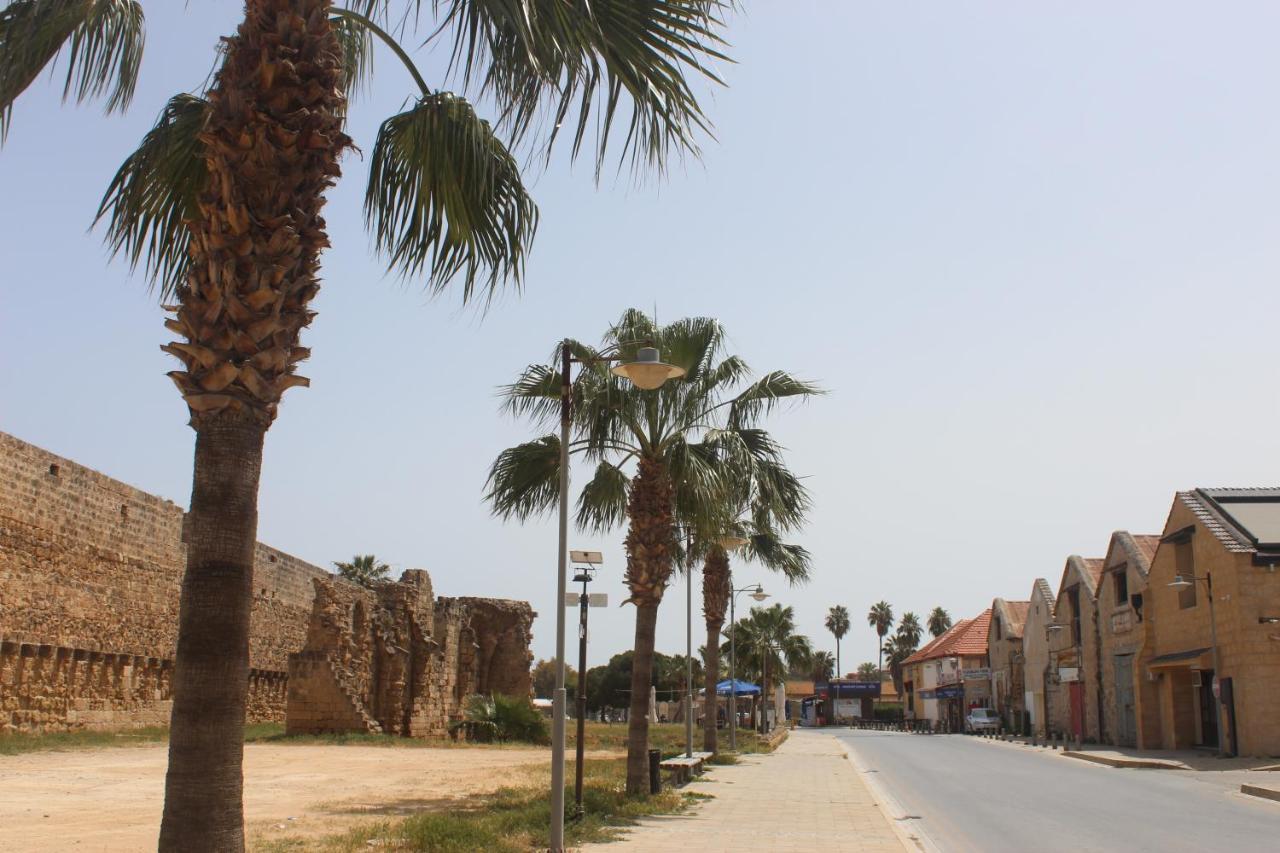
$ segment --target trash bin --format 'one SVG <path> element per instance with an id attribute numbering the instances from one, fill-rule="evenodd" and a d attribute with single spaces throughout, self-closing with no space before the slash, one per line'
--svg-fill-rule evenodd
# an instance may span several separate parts
<path id="1" fill-rule="evenodd" d="M 660 750 L 651 748 L 648 752 L 650 790 L 650 794 L 659 794 L 661 787 L 660 769 L 661 755 Z"/>

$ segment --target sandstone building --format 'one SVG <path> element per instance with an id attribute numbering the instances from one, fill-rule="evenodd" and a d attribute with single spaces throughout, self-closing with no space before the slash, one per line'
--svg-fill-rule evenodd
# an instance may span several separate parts
<path id="1" fill-rule="evenodd" d="M 1048 642 L 1051 658 L 1051 667 L 1045 685 L 1050 732 L 1065 734 L 1078 740 L 1098 741 L 1099 737 L 1099 690 L 1097 678 L 1099 653 L 1097 591 L 1103 560 L 1072 555 L 1067 560 L 1060 582 L 1054 610 L 1056 620 L 1050 627 Z"/>
<path id="2" fill-rule="evenodd" d="M 1137 745 L 1137 693 L 1142 692 L 1154 699 L 1154 685 L 1146 679 L 1137 677 L 1150 653 L 1143 654 L 1145 633 L 1149 623 L 1147 580 L 1151 560 L 1159 542 L 1159 536 L 1133 535 L 1125 531 L 1116 531 L 1111 537 L 1097 593 L 1097 607 L 1100 647 L 1099 695 L 1101 719 L 1101 740 L 1114 745 L 1132 747 Z M 1148 701 L 1147 708 L 1156 707 Z"/>
<path id="3" fill-rule="evenodd" d="M 1047 691 L 1054 675 L 1050 673 L 1051 659 L 1049 644 L 1051 628 L 1055 623 L 1056 598 L 1048 581 L 1038 577 L 1033 584 L 1022 637 L 1024 681 L 1024 707 L 1028 714 L 1032 734 L 1041 737 L 1048 735 L 1048 710 Z"/>
<path id="4" fill-rule="evenodd" d="M 1025 662 L 1023 654 L 1023 633 L 1030 601 L 1009 601 L 997 597 L 992 604 L 988 643 L 991 674 L 991 688 L 994 704 L 1005 728 L 1011 731 L 1021 732 L 1026 728 L 1025 683 Z"/>
<path id="5" fill-rule="evenodd" d="M 991 706 L 991 680 L 987 643 L 992 612 L 989 608 L 977 617 L 959 621 L 947 631 L 908 657 L 903 663 L 906 710 L 909 718 L 928 721 L 934 726 L 947 725 L 953 731 L 962 731 L 968 708 Z"/>
<path id="6" fill-rule="evenodd" d="M 0 731 L 135 727 L 168 724 L 180 583 L 185 564 L 183 508 L 0 432 Z M 389 612 L 414 615 L 395 624 L 419 635 L 419 672 L 405 694 L 421 715 L 408 732 L 441 732 L 458 705 L 445 694 L 470 689 L 528 691 L 528 629 L 533 615 L 527 605 L 486 599 L 433 599 L 426 573 L 411 573 L 386 594 L 395 601 Z M 365 603 L 367 619 L 379 618 L 381 599 L 319 568 L 261 543 L 256 547 L 250 649 L 249 721 L 284 720 L 290 689 L 291 656 L 328 647 L 315 627 L 318 586 Z M 411 692 L 429 681 L 433 686 L 420 695 Z"/>

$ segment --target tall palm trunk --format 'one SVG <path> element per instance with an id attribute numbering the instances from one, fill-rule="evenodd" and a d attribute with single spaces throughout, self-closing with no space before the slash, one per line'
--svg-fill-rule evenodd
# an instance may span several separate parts
<path id="1" fill-rule="evenodd" d="M 177 295 L 176 317 L 165 325 L 187 339 L 164 346 L 186 369 L 169 373 L 188 405 L 197 437 L 175 672 L 169 763 L 159 847 L 165 851 L 234 851 L 243 849 L 242 754 L 257 496 L 263 441 L 284 390 L 308 381 L 293 372 L 309 352 L 297 342 L 313 315 L 306 307 L 318 289 L 319 254 L 328 243 L 321 211 L 325 191 L 339 174 L 337 159 L 350 140 L 341 131 L 340 51 L 328 24 L 328 0 L 248 0 L 238 33 L 226 41 L 223 64 L 209 94 L 209 118 L 202 137 L 209 180 L 190 230 L 191 273 Z"/>
<path id="2" fill-rule="evenodd" d="M 226 417 L 203 424 L 197 433 L 193 490 L 188 521 L 188 564 L 182 587 L 168 766 L 160 850 L 242 850 L 244 846 L 242 807 L 242 762 L 249 655 L 248 641 L 252 594 L 253 555 L 257 522 L 257 495 L 265 427 L 251 420 Z"/>
<path id="3" fill-rule="evenodd" d="M 703 607 L 707 633 L 705 669 L 704 720 L 704 750 L 715 753 L 718 748 L 718 701 L 716 689 L 719 680 L 720 638 L 731 593 L 731 579 L 727 551 L 715 544 L 708 552 L 704 565 L 703 580 Z M 736 693 L 731 685 L 729 704 L 731 713 L 736 712 Z"/>
<path id="4" fill-rule="evenodd" d="M 630 705 L 626 789 L 628 794 L 646 794 L 648 790 L 648 701 L 651 684 L 658 607 L 672 570 L 674 532 L 672 508 L 673 488 L 669 475 L 661 461 L 645 456 L 640 459 L 637 472 L 632 482 L 628 505 L 629 528 L 625 543 L 627 558 L 626 580 L 630 593 L 630 600 L 637 608 Z"/>

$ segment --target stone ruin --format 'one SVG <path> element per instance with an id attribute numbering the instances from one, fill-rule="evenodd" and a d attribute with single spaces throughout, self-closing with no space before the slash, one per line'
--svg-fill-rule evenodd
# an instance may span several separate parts
<path id="1" fill-rule="evenodd" d="M 285 729 L 290 733 L 355 732 L 394 734 L 409 737 L 437 737 L 447 735 L 451 723 L 462 719 L 466 698 L 475 693 L 529 696 L 531 687 L 529 640 L 534 613 L 526 602 L 485 598 L 434 598 L 428 572 L 410 569 L 400 579 L 369 590 L 331 579 L 314 578 L 315 596 L 303 651 L 289 655 Z"/>

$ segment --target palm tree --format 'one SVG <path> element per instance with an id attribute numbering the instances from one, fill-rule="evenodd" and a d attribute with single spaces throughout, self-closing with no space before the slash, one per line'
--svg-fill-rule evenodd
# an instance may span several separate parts
<path id="1" fill-rule="evenodd" d="M 842 677 L 843 673 L 840 663 L 840 642 L 847 633 L 851 626 L 849 613 L 846 607 L 839 605 L 830 608 L 824 623 L 827 630 L 832 633 L 836 641 L 836 677 Z"/>
<path id="2" fill-rule="evenodd" d="M 760 681 L 762 689 L 784 683 L 788 670 L 809 668 L 812 664 L 813 650 L 808 638 L 795 632 L 793 607 L 775 604 L 769 607 L 753 607 L 748 616 L 741 618 L 729 630 L 737 647 L 744 674 Z M 722 645 L 722 652 L 728 653 L 729 641 Z"/>
<path id="3" fill-rule="evenodd" d="M 371 589 L 388 580 L 390 569 L 388 564 L 379 562 L 375 556 L 371 554 L 354 556 L 350 562 L 335 561 L 333 565 L 337 568 L 340 576 L 361 586 Z"/>
<path id="4" fill-rule="evenodd" d="M 433 291 L 460 281 L 464 300 L 490 296 L 506 283 L 519 282 L 538 216 L 508 145 L 548 150 L 567 119 L 575 157 L 593 124 L 597 178 L 624 95 L 632 106 L 619 158 L 661 172 L 672 155 L 697 155 L 696 139 L 709 125 L 685 76 L 690 71 L 711 77 L 706 60 L 722 59 L 718 1 L 680 0 L 639 5 L 620 0 L 573 4 L 510 4 L 487 0 L 449 0 L 429 5 L 421 0 L 348 0 L 344 9 L 327 0 L 246 0 L 238 32 L 218 47 L 219 67 L 206 93 L 177 95 L 113 178 L 99 211 L 111 249 L 138 263 L 175 303 L 165 326 L 184 339 L 164 346 L 183 366 L 169 374 L 186 402 L 196 436 L 186 569 L 181 596 L 161 850 L 243 850 L 242 761 L 253 559 L 263 442 L 285 390 L 309 384 L 296 368 L 310 354 L 299 338 L 314 316 L 309 306 L 319 288 L 320 253 L 329 243 L 321 211 L 327 189 L 340 177 L 339 158 L 353 143 L 344 132 L 346 99 L 367 76 L 373 38 L 385 42 L 420 87 L 407 110 L 383 122 L 372 150 L 365 210 L 374 245 L 400 275 L 425 274 Z M 80 101 L 104 96 L 108 110 L 125 108 L 133 95 L 143 48 L 143 11 L 138 0 L 13 0 L 0 11 L 0 138 L 8 131 L 13 101 L 63 52 L 68 68 L 64 95 Z M 430 88 L 404 49 L 384 28 L 390 20 L 405 37 L 420 23 L 431 30 L 430 42 L 451 41 L 451 77 L 497 110 L 497 128 L 480 118 L 464 96 Z"/>
<path id="5" fill-rule="evenodd" d="M 811 660 L 810 675 L 814 682 L 828 682 L 835 670 L 836 660 L 831 652 L 821 651 L 823 652 L 815 652 Z"/>
<path id="6" fill-rule="evenodd" d="M 884 650 L 897 695 L 901 696 L 903 688 L 903 662 L 916 651 L 918 639 L 908 632 L 904 632 L 900 626 L 899 631 L 885 641 Z"/>
<path id="7" fill-rule="evenodd" d="M 880 601 L 873 605 L 868 612 L 867 621 L 875 630 L 878 636 L 879 644 L 879 667 L 883 669 L 883 652 L 884 638 L 892 627 L 894 619 L 891 606 L 886 601 Z"/>
<path id="8" fill-rule="evenodd" d="M 760 465 L 775 464 L 779 449 L 756 424 L 782 400 L 817 394 L 817 389 L 782 372 L 767 373 L 753 382 L 742 359 L 724 355 L 725 331 L 715 319 L 690 318 L 659 327 L 639 310 L 630 310 L 605 334 L 605 347 L 618 347 L 623 357 L 634 357 L 637 341 L 652 341 L 667 361 L 686 370 L 684 379 L 651 391 L 640 390 L 614 376 L 592 347 L 571 341 L 565 343 L 584 365 L 574 383 L 571 453 L 596 464 L 595 472 L 579 494 L 576 519 L 579 527 L 599 534 L 626 522 L 627 583 L 636 618 L 627 773 L 627 793 L 642 794 L 648 791 L 646 695 L 652 667 L 657 611 L 674 567 L 679 546 L 675 532 L 677 514 L 687 525 L 697 516 L 721 512 L 733 472 L 724 459 L 747 455 Z M 490 468 L 486 498 L 498 517 L 523 519 L 551 510 L 559 498 L 559 435 L 554 432 L 502 452 Z M 530 366 L 503 393 L 507 410 L 516 415 L 527 415 L 544 428 L 559 421 L 561 401 L 558 368 L 551 364 Z M 699 521 L 698 530 L 712 525 L 710 518 Z"/>
<path id="9" fill-rule="evenodd" d="M 909 611 L 900 618 L 896 635 L 903 638 L 913 651 L 917 646 L 923 634 L 923 630 L 917 615 Z"/>
<path id="10" fill-rule="evenodd" d="M 928 628 L 931 635 L 936 638 L 940 636 L 948 630 L 952 626 L 952 621 L 948 612 L 940 606 L 936 606 L 931 612 L 928 618 Z"/>
<path id="11" fill-rule="evenodd" d="M 877 664 L 870 662 L 864 662 L 857 667 L 856 674 L 860 681 L 879 681 L 881 676 L 881 671 Z"/>

